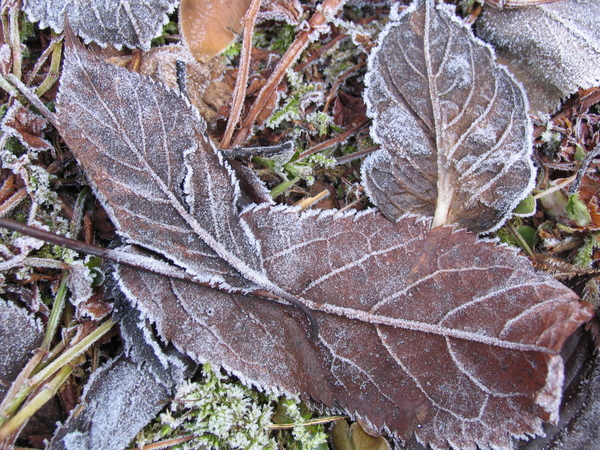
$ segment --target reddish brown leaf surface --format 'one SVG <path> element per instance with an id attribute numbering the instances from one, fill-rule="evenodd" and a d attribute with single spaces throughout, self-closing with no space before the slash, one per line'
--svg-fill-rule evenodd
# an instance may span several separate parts
<path id="1" fill-rule="evenodd" d="M 540 433 L 542 420 L 556 418 L 562 385 L 562 361 L 558 353 L 564 340 L 592 313 L 572 292 L 548 276 L 536 273 L 526 259 L 491 242 L 478 241 L 475 234 L 444 227 L 429 231 L 429 222 L 405 216 L 395 225 L 374 211 L 353 215 L 313 212 L 300 215 L 287 207 L 260 205 L 237 212 L 237 180 L 204 133 L 205 123 L 179 94 L 136 74 L 103 63 L 70 42 L 67 51 L 58 106 L 61 134 L 78 158 L 124 239 L 166 257 L 218 290 L 129 268 L 118 270 L 122 289 L 155 323 L 160 334 L 198 361 L 211 361 L 266 389 L 279 389 L 349 412 L 404 439 L 415 433 L 419 440 L 439 449 L 485 447 L 510 448 L 512 436 Z M 320 326 L 319 336 L 307 337 L 306 317 L 288 302 L 291 297 L 313 313 Z M 244 295 L 243 290 L 264 289 L 288 301 Z"/>
<path id="2" fill-rule="evenodd" d="M 565 339 L 590 313 L 581 307 L 573 294 L 557 282 L 534 272 L 525 259 L 492 243 L 476 242 L 476 236 L 442 227 L 428 232 L 428 224 L 408 218 L 394 225 L 375 213 L 337 218 L 330 214 L 300 216 L 287 210 L 263 208 L 243 214 L 258 235 L 270 279 L 297 296 L 314 311 L 321 329 L 317 341 L 306 338 L 304 316 L 290 306 L 253 297 L 226 293 L 129 269 L 121 269 L 121 282 L 124 289 L 157 324 L 160 333 L 197 360 L 216 363 L 259 386 L 276 387 L 365 418 L 377 428 L 386 427 L 405 439 L 415 430 L 419 439 L 438 448 L 467 448 L 473 443 L 509 448 L 510 436 L 541 432 L 541 420 L 556 414 L 560 397 L 562 362 L 556 354 Z"/>

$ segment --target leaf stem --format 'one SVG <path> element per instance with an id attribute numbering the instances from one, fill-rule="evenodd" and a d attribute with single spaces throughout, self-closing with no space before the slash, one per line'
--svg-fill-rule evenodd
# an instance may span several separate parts
<path id="1" fill-rule="evenodd" d="M 287 189 L 296 183 L 300 180 L 300 177 L 296 177 L 291 180 L 284 181 L 271 190 L 270 194 L 272 198 L 275 198 L 281 194 Z"/>
<path id="2" fill-rule="evenodd" d="M 50 49 L 52 53 L 51 64 L 46 76 L 42 83 L 36 88 L 35 93 L 39 98 L 46 93 L 57 81 L 60 73 L 60 65 L 62 58 L 62 36 L 52 41 L 52 42 L 44 54 Z"/>
<path id="3" fill-rule="evenodd" d="M 543 191 L 533 196 L 534 199 L 536 200 L 562 189 L 570 184 L 576 179 L 577 175 L 577 174 L 566 179 L 562 182 L 557 185 Z"/>
<path id="4" fill-rule="evenodd" d="M 510 221 L 507 221 L 506 224 L 509 229 L 515 237 L 519 242 L 528 255 L 532 258 L 535 259 L 536 257 L 534 253 L 530 247 L 521 234 Z"/>
<path id="5" fill-rule="evenodd" d="M 10 96 L 14 97 L 18 97 L 19 95 L 19 91 L 11 84 L 7 81 L 5 77 L 0 74 L 0 88 L 6 91 Z"/>
<path id="6" fill-rule="evenodd" d="M 9 420 L 0 428 L 0 441 L 4 440 L 9 436 L 15 432 L 32 416 L 57 393 L 60 388 L 71 374 L 73 370 L 72 364 L 67 364 L 59 370 L 56 376 L 48 383 L 41 388 L 40 392 L 29 401 Z"/>
<path id="7" fill-rule="evenodd" d="M 13 74 L 8 74 L 6 77 L 8 81 L 12 83 L 20 92 L 39 112 L 43 116 L 54 126 L 58 129 L 58 121 L 55 115 L 48 109 L 34 92 L 33 92 Z"/>

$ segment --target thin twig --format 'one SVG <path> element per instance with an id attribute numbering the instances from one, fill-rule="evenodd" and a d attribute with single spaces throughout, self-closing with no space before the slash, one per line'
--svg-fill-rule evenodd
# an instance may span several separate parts
<path id="1" fill-rule="evenodd" d="M 41 115 L 45 117 L 52 125 L 58 128 L 58 121 L 55 115 L 50 111 L 48 109 L 34 92 L 23 83 L 16 77 L 12 74 L 8 74 L 6 77 L 7 80 L 18 89 L 23 96 L 29 100 L 31 104 L 37 108 Z"/>
<path id="2" fill-rule="evenodd" d="M 514 236 L 519 242 L 523 248 L 530 257 L 535 259 L 536 256 L 532 250 L 529 245 L 521 234 L 516 228 L 510 221 L 507 221 L 506 224 L 508 228 Z"/>
<path id="3" fill-rule="evenodd" d="M 300 200 L 293 205 L 299 207 L 300 211 L 304 211 L 314 205 L 318 203 L 322 200 L 328 197 L 330 194 L 329 190 L 325 189 L 316 195 L 312 197 L 305 198 Z"/>
<path id="4" fill-rule="evenodd" d="M 300 425 L 305 427 L 315 425 L 327 423 L 342 419 L 347 419 L 349 416 L 331 416 L 329 417 L 319 418 L 306 421 L 306 422 L 299 424 Z M 280 429 L 290 429 L 295 428 L 298 424 L 290 423 L 288 424 L 275 424 L 267 425 L 266 428 L 271 430 Z"/>
<path id="5" fill-rule="evenodd" d="M 323 112 L 327 112 L 331 103 L 333 100 L 341 83 L 347 78 L 354 72 L 362 67 L 366 65 L 365 61 L 363 60 L 348 69 L 339 76 L 330 90 L 330 93 L 327 98 L 323 107 Z"/>
<path id="6" fill-rule="evenodd" d="M 358 151 L 338 158 L 336 160 L 336 165 L 340 165 L 368 155 L 376 151 L 381 147 L 375 146 L 364 149 Z"/>
<path id="7" fill-rule="evenodd" d="M 95 256 L 122 264 L 131 267 L 137 268 L 171 278 L 181 279 L 192 283 L 217 289 L 220 287 L 199 280 L 181 268 L 157 259 L 123 251 L 105 249 L 39 229 L 8 219 L 0 218 L 0 226 L 41 240 L 68 248 L 81 253 Z M 277 301 L 284 301 L 300 310 L 307 318 L 310 324 L 311 338 L 316 338 L 318 334 L 318 325 L 311 311 L 303 304 L 290 294 L 283 292 L 276 294 L 261 289 L 247 293 L 255 296 Z"/>
<path id="8" fill-rule="evenodd" d="M 275 93 L 288 68 L 290 68 L 309 44 L 314 37 L 314 33 L 318 30 L 323 28 L 327 21 L 327 16 L 335 14 L 343 4 L 345 0 L 325 0 L 322 4 L 321 11 L 315 13 L 308 22 L 309 26 L 307 30 L 302 31 L 296 38 L 274 70 L 266 84 L 261 90 L 250 111 L 244 120 L 233 141 L 233 147 L 240 146 L 246 139 L 249 135 L 256 120 L 261 111 L 265 108 L 271 98 Z"/>
<path id="9" fill-rule="evenodd" d="M 246 95 L 247 86 L 251 56 L 252 41 L 256 19 L 260 8 L 261 0 L 252 0 L 248 10 L 243 19 L 244 26 L 243 39 L 243 43 L 240 58 L 240 64 L 233 94 L 233 101 L 229 116 L 226 130 L 220 148 L 229 148 L 233 134 L 239 120 Z"/>

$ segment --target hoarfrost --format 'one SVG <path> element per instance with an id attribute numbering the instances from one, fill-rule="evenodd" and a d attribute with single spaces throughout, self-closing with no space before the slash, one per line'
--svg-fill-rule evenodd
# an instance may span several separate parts
<path id="1" fill-rule="evenodd" d="M 69 23 L 77 35 L 83 38 L 88 43 L 93 41 L 103 46 L 110 44 L 119 49 L 124 45 L 130 48 L 138 47 L 146 51 L 150 49 L 150 40 L 161 34 L 163 25 L 168 22 L 168 14 L 172 13 L 180 0 L 122 0 L 117 3 L 112 0 L 24 0 L 22 8 L 31 22 L 39 22 L 40 28 L 51 27 L 55 32 L 59 33 L 63 31 L 65 17 L 68 17 Z"/>
<path id="2" fill-rule="evenodd" d="M 532 114 L 554 112 L 562 99 L 581 88 L 586 89 L 600 84 L 600 29 L 597 24 L 600 13 L 600 3 L 595 0 L 565 0 L 543 5 L 501 10 L 486 7 L 476 23 L 476 29 L 479 36 L 494 45 L 499 55 L 527 89 Z"/>
<path id="3" fill-rule="evenodd" d="M 17 306 L 13 303 L 0 299 L 0 334 L 0 401 L 2 400 L 6 392 L 15 378 L 31 357 L 34 350 L 41 344 L 43 336 L 43 328 L 39 320 L 36 319 L 24 309 Z"/>

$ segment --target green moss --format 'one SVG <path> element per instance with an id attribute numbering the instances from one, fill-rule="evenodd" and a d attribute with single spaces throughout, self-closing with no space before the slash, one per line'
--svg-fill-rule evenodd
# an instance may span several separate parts
<path id="1" fill-rule="evenodd" d="M 594 262 L 593 255 L 594 250 L 600 247 L 600 233 L 597 232 L 592 234 L 584 240 L 584 244 L 580 247 L 574 259 L 573 264 L 585 268 L 591 268 Z"/>
<path id="2" fill-rule="evenodd" d="M 169 43 L 167 38 L 171 36 L 179 34 L 178 20 L 177 16 L 173 15 L 168 23 L 164 25 L 162 35 L 156 38 L 151 41 L 151 47 L 157 47 L 165 45 Z"/>

